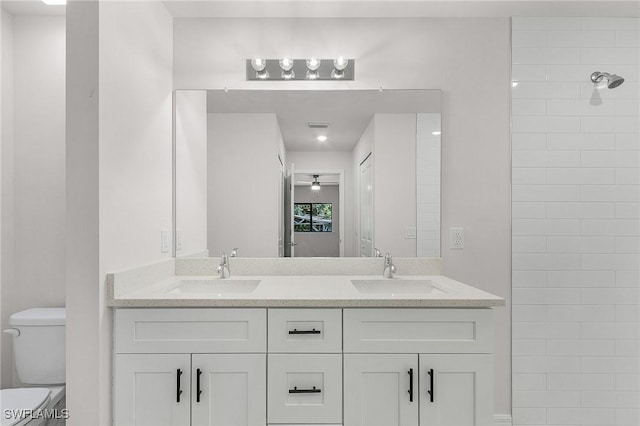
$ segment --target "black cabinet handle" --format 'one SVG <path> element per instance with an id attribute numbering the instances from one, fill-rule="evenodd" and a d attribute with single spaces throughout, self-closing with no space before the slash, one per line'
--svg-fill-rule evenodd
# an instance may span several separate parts
<path id="1" fill-rule="evenodd" d="M 429 369 L 427 372 L 430 377 L 430 389 L 426 391 L 430 396 L 430 402 L 434 402 L 434 371 L 433 369 Z"/>
<path id="2" fill-rule="evenodd" d="M 200 396 L 202 392 L 201 387 L 200 377 L 202 373 L 202 371 L 201 369 L 197 369 L 196 376 L 196 402 L 199 403 L 200 401 Z"/>
<path id="3" fill-rule="evenodd" d="M 180 395 L 182 394 L 181 385 L 181 375 L 183 374 L 181 369 L 178 368 L 177 371 L 176 391 L 176 397 L 177 403 L 180 403 Z"/>
<path id="4" fill-rule="evenodd" d="M 410 368 L 408 372 L 409 376 L 409 391 L 408 389 L 409 397 L 409 401 L 412 402 L 413 402 L 413 368 Z"/>
<path id="5" fill-rule="evenodd" d="M 317 389 L 314 385 L 312 389 L 299 389 L 296 387 L 293 388 L 295 389 L 291 389 L 288 391 L 290 394 L 305 393 L 321 393 L 321 389 Z"/>
<path id="6" fill-rule="evenodd" d="M 312 334 L 321 334 L 321 331 L 314 328 L 311 330 L 296 330 L 298 329 L 290 330 L 289 329 L 288 334 L 293 335 Z"/>

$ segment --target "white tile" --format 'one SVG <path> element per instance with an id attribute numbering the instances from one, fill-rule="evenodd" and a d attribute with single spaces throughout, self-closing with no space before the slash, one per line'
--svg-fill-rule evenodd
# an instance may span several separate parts
<path id="1" fill-rule="evenodd" d="M 615 339 L 580 339 L 576 340 L 558 339 L 547 340 L 547 355 L 554 356 L 615 356 Z"/>
<path id="2" fill-rule="evenodd" d="M 580 407 L 580 392 L 574 391 L 513 391 L 513 407 L 542 407 L 546 408 L 559 407 Z"/>
<path id="3" fill-rule="evenodd" d="M 521 322 L 542 321 L 546 321 L 547 317 L 547 305 L 512 305 L 512 318 L 513 322 Z"/>
<path id="4" fill-rule="evenodd" d="M 582 383 L 581 374 L 577 373 L 569 374 L 565 374 L 558 373 L 554 374 L 547 374 L 547 388 L 550 390 L 582 390 Z"/>
<path id="5" fill-rule="evenodd" d="M 547 43 L 549 47 L 614 47 L 616 43 L 615 31 L 547 31 Z"/>
<path id="6" fill-rule="evenodd" d="M 542 253 L 546 252 L 546 237 L 515 236 L 512 239 L 512 249 L 514 253 Z"/>
<path id="7" fill-rule="evenodd" d="M 512 377 L 512 388 L 515 390 L 547 390 L 546 374 L 514 374 Z M 544 344 L 544 341 L 541 342 Z"/>
<path id="8" fill-rule="evenodd" d="M 581 373 L 581 361 L 580 357 L 514 357 L 512 365 L 513 371 L 515 373 Z"/>
<path id="9" fill-rule="evenodd" d="M 542 408 L 519 408 L 515 407 L 512 409 L 513 417 L 513 425 L 541 425 L 546 424 L 546 409 Z"/>
<path id="10" fill-rule="evenodd" d="M 580 290 L 576 288 L 514 288 L 512 292 L 513 304 L 537 305 L 535 304 L 549 305 L 580 304 Z"/>
<path id="11" fill-rule="evenodd" d="M 615 237 L 615 251 L 618 253 L 640 253 L 640 237 L 636 236 L 632 236 L 628 237 Z"/>
<path id="12" fill-rule="evenodd" d="M 620 202 L 615 204 L 616 218 L 621 219 L 636 219 L 640 218 L 640 204 L 633 202 Z"/>
<path id="13" fill-rule="evenodd" d="M 612 236 L 634 236 L 639 235 L 639 226 L 637 220 L 623 219 L 608 220 L 586 219 L 582 221 L 580 234 L 587 236 L 605 235 Z"/>
<path id="14" fill-rule="evenodd" d="M 532 81 L 546 81 L 546 69 L 545 65 L 529 64 L 512 64 L 512 80 L 517 82 Z"/>
<path id="15" fill-rule="evenodd" d="M 615 110 L 615 102 L 610 102 L 604 103 L 594 105 L 586 99 L 567 100 L 561 99 L 551 99 L 546 101 L 546 114 L 550 116 L 610 116 L 614 114 Z"/>
<path id="16" fill-rule="evenodd" d="M 581 408 L 547 408 L 547 425 L 569 425 L 576 424 L 579 420 L 581 416 Z"/>
<path id="17" fill-rule="evenodd" d="M 640 134 L 615 134 L 615 149 L 622 151 L 640 151 Z M 640 152 L 636 155 L 640 156 Z"/>
<path id="18" fill-rule="evenodd" d="M 596 85 L 589 81 L 583 81 L 576 83 L 579 87 L 579 94 L 578 98 L 590 100 L 592 102 L 609 102 L 616 99 L 638 99 L 640 86 L 637 82 L 629 81 L 625 81 L 623 84 L 614 89 L 608 89 L 606 86 L 606 82 L 602 82 Z M 598 66 L 598 68 L 616 68 L 622 65 Z M 570 90 L 573 90 L 572 85 Z"/>
<path id="19" fill-rule="evenodd" d="M 576 254 L 526 254 L 514 253 L 512 256 L 512 266 L 514 270 L 569 270 L 580 269 L 580 255 Z M 623 255 L 614 255 L 618 257 Z"/>
<path id="20" fill-rule="evenodd" d="M 548 184 L 613 184 L 615 181 L 615 176 L 614 169 L 610 168 L 548 168 L 546 174 Z M 534 184 L 538 182 L 530 182 Z"/>
<path id="21" fill-rule="evenodd" d="M 640 23 L 638 18 L 605 17 L 604 17 L 585 17 L 579 18 L 581 21 L 581 30 L 633 30 L 638 31 Z"/>
<path id="22" fill-rule="evenodd" d="M 513 99 L 523 98 L 530 99 L 564 99 L 579 98 L 582 88 L 582 82 L 535 82 L 521 81 L 517 87 L 512 88 L 512 95 Z"/>
<path id="23" fill-rule="evenodd" d="M 542 151 L 546 150 L 546 135 L 542 134 L 522 133 L 517 133 L 513 132 L 511 138 L 512 148 L 515 152 L 515 150 L 535 150 Z"/>
<path id="24" fill-rule="evenodd" d="M 640 101 L 636 99 L 614 99 L 614 109 L 615 115 L 620 116 L 632 116 L 637 117 L 640 113 Z"/>
<path id="25" fill-rule="evenodd" d="M 512 128 L 514 132 L 529 133 L 573 133 L 580 132 L 581 126 L 581 121 L 580 117 L 563 117 L 541 116 L 512 116 Z"/>
<path id="26" fill-rule="evenodd" d="M 615 183 L 619 184 L 636 185 L 636 186 L 640 185 L 640 169 L 636 168 L 620 168 L 615 170 Z M 638 188 L 639 193 L 640 192 L 640 188 Z"/>
<path id="27" fill-rule="evenodd" d="M 518 202 L 514 201 L 512 204 L 512 218 L 516 219 L 527 218 L 546 218 L 546 203 L 542 202 Z"/>
<path id="28" fill-rule="evenodd" d="M 615 426 L 636 426 L 640 425 L 640 410 L 636 409 L 616 409 L 616 422 Z"/>
<path id="29" fill-rule="evenodd" d="M 541 339 L 530 339 L 514 338 L 512 345 L 512 356 L 527 356 L 546 355 L 546 341 Z"/>
<path id="30" fill-rule="evenodd" d="M 640 256 L 636 253 L 618 253 L 614 254 L 586 254 L 582 255 L 582 270 L 601 270 L 605 269 L 622 270 L 636 270 L 640 269 Z"/>
<path id="31" fill-rule="evenodd" d="M 616 356 L 631 356 L 636 357 L 640 356 L 640 340 L 636 339 L 619 339 L 615 341 L 616 343 Z M 638 388 L 640 383 L 636 383 L 634 387 Z M 630 389 L 623 389 L 617 388 L 620 390 L 632 390 Z M 639 377 L 635 377 L 636 381 Z M 640 390 L 639 388 L 635 390 Z"/>
<path id="32" fill-rule="evenodd" d="M 616 286 L 621 287 L 637 287 L 638 283 L 640 283 L 640 271 L 616 271 Z"/>
<path id="33" fill-rule="evenodd" d="M 581 229 L 581 225 L 580 220 L 570 219 L 513 219 L 512 222 L 513 235 L 516 236 L 522 235 L 527 236 L 531 236 L 576 235 L 580 235 Z"/>
<path id="34" fill-rule="evenodd" d="M 639 167 L 639 158 L 638 151 L 584 151 L 580 153 L 581 159 L 581 165 L 584 167 Z"/>
<path id="35" fill-rule="evenodd" d="M 591 407 L 616 408 L 637 408 L 640 404 L 637 392 L 607 391 L 600 391 L 597 390 L 593 391 L 582 391 L 582 404 Z"/>
<path id="36" fill-rule="evenodd" d="M 580 62 L 581 49 L 576 47 L 558 48 L 530 47 L 512 47 L 512 62 L 515 64 L 576 64 Z M 615 50 L 626 50 L 626 48 L 615 48 Z M 608 55 L 607 59 L 611 57 L 617 59 L 616 56 Z M 611 62 L 614 63 L 635 63 L 633 62 Z"/>
<path id="37" fill-rule="evenodd" d="M 547 80 L 545 81 L 580 82 L 588 82 L 591 80 L 584 80 L 597 70 L 605 70 L 606 65 L 599 63 L 594 64 L 574 64 L 546 65 L 546 79 L 532 79 L 532 81 Z M 640 76 L 638 76 L 638 65 L 615 65 L 615 73 L 625 78 L 625 84 L 632 81 L 635 82 L 640 80 Z"/>
<path id="38" fill-rule="evenodd" d="M 621 47 L 640 47 L 640 31 L 636 30 L 634 31 L 630 30 L 628 31 L 616 31 L 615 36 L 616 46 Z"/>
<path id="39" fill-rule="evenodd" d="M 615 218 L 615 203 L 599 202 L 547 202 L 547 218 L 564 218 L 568 219 L 575 218 Z"/>
<path id="40" fill-rule="evenodd" d="M 565 200 L 570 201 L 579 201 L 581 196 L 580 193 L 580 185 L 538 185 L 534 184 L 528 185 L 513 185 L 512 187 L 512 197 L 513 201 L 561 201 Z"/>
<path id="41" fill-rule="evenodd" d="M 638 374 L 639 370 L 639 365 L 637 357 L 582 357 L 582 369 L 584 373 L 605 373 L 628 374 Z"/>
<path id="42" fill-rule="evenodd" d="M 638 289 L 628 288 L 616 288 L 581 288 L 581 303 L 586 304 L 597 304 L 597 303 L 617 305 L 633 304 L 637 305 L 638 299 Z"/>
<path id="43" fill-rule="evenodd" d="M 582 390 L 590 390 L 594 389 L 609 390 L 615 390 L 616 384 L 616 378 L 614 374 L 581 374 Z"/>
<path id="44" fill-rule="evenodd" d="M 616 312 L 615 305 L 602 305 L 563 305 L 547 306 L 547 317 L 549 321 L 563 321 L 572 322 L 579 321 L 583 323 L 588 322 L 594 322 L 611 321 L 615 320 Z"/>
<path id="45" fill-rule="evenodd" d="M 573 271 L 548 271 L 547 274 L 548 285 L 551 287 L 611 287 L 615 286 L 616 280 L 615 271 L 585 271 L 575 270 Z"/>
<path id="46" fill-rule="evenodd" d="M 512 167 L 516 168 L 523 167 L 580 167 L 581 161 L 581 153 L 577 151 L 532 151 L 516 151 L 512 152 Z"/>
<path id="47" fill-rule="evenodd" d="M 531 31 L 512 31 L 512 47 L 546 47 L 547 43 L 547 31 L 533 30 Z"/>
<path id="48" fill-rule="evenodd" d="M 513 282 L 517 284 L 518 287 L 545 287 L 547 280 L 547 273 L 544 271 L 512 271 L 512 278 Z"/>
<path id="49" fill-rule="evenodd" d="M 615 409 L 611 408 L 598 408 L 584 407 L 580 409 L 581 415 L 581 424 L 585 426 L 593 426 L 612 425 L 616 424 L 615 419 Z M 594 389 L 593 387 L 589 389 Z"/>
<path id="50" fill-rule="evenodd" d="M 640 118 L 636 117 L 612 117 L 601 117 L 582 117 L 580 126 L 583 133 L 638 133 L 640 130 Z"/>
<path id="51" fill-rule="evenodd" d="M 546 251 L 549 253 L 607 253 L 614 252 L 615 248 L 615 242 L 613 237 L 547 237 Z"/>
<path id="52" fill-rule="evenodd" d="M 613 202 L 617 201 L 624 202 L 632 202 L 640 200 L 640 192 L 638 189 L 638 185 L 590 185 L 586 184 L 581 186 L 581 197 L 582 201 L 600 201 Z"/>
<path id="53" fill-rule="evenodd" d="M 511 107 L 512 115 L 516 116 L 525 115 L 539 115 L 544 116 L 546 113 L 546 105 L 545 100 L 541 99 L 513 99 Z"/>
<path id="54" fill-rule="evenodd" d="M 610 134 L 548 134 L 546 137 L 547 145 L 549 150 L 613 150 L 616 146 L 616 139 L 614 135 Z"/>
<path id="55" fill-rule="evenodd" d="M 574 17 L 514 17 L 512 20 L 512 25 L 514 30 L 522 31 L 523 30 L 580 30 L 581 26 L 580 18 Z"/>
<path id="56" fill-rule="evenodd" d="M 514 168 L 512 171 L 512 184 L 542 184 L 546 183 L 546 169 L 542 168 Z"/>
<path id="57" fill-rule="evenodd" d="M 581 63 L 586 64 L 598 63 L 598 62 L 609 64 L 638 64 L 639 52 L 637 48 L 621 48 L 623 47 L 614 48 L 609 47 L 609 48 L 580 48 L 581 58 Z M 573 63 L 571 62 L 559 62 L 561 63 Z M 532 62 L 536 64 L 541 62 Z"/>
<path id="58" fill-rule="evenodd" d="M 626 305 L 622 305 L 616 306 L 615 315 L 615 321 L 620 322 L 638 322 L 640 319 L 640 310 L 638 304 L 630 304 Z"/>
<path id="59" fill-rule="evenodd" d="M 607 338 L 622 339 L 637 338 L 638 334 L 638 322 L 583 322 L 581 325 L 581 338 Z M 590 371 L 593 372 L 616 372 L 611 370 L 605 371 Z"/>

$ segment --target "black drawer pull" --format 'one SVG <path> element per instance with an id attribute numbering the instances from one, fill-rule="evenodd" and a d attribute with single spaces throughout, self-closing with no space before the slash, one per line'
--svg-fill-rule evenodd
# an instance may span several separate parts
<path id="1" fill-rule="evenodd" d="M 199 403 L 200 401 L 200 395 L 202 394 L 201 385 L 201 381 L 200 376 L 202 375 L 202 371 L 201 369 L 197 369 L 196 378 L 196 402 Z"/>
<path id="2" fill-rule="evenodd" d="M 408 389 L 409 397 L 409 401 L 412 402 L 413 402 L 413 387 L 414 389 L 413 382 L 413 368 L 410 368 L 408 372 L 409 376 L 409 391 Z"/>
<path id="3" fill-rule="evenodd" d="M 299 389 L 296 387 L 293 388 L 295 389 L 290 389 L 289 392 L 290 394 L 303 393 L 321 393 L 321 389 L 317 389 L 314 385 L 312 389 Z"/>
<path id="4" fill-rule="evenodd" d="M 176 399 L 177 403 L 180 403 L 180 395 L 181 395 L 183 391 L 181 389 L 181 379 L 182 371 L 181 369 L 177 369 L 177 373 L 176 390 Z"/>
<path id="5" fill-rule="evenodd" d="M 430 396 L 430 402 L 434 402 L 434 371 L 433 369 L 429 369 L 428 371 L 427 369 L 427 373 L 430 377 L 430 388 L 427 392 Z"/>
<path id="6" fill-rule="evenodd" d="M 321 331 L 314 328 L 311 330 L 296 330 L 298 329 L 290 330 L 289 329 L 288 334 L 293 335 L 312 334 L 321 334 Z"/>

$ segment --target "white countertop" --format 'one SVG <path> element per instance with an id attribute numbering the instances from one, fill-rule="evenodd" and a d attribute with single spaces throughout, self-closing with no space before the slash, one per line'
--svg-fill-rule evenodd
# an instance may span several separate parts
<path id="1" fill-rule="evenodd" d="M 112 279 L 109 284 L 109 306 L 116 307 L 467 307 L 478 308 L 504 306 L 504 299 L 441 275 L 397 275 L 392 279 L 383 279 L 381 275 L 297 275 L 235 276 L 224 280 L 216 276 L 188 275 L 174 275 L 128 291 L 114 291 L 114 283 Z M 375 281 L 371 286 L 378 285 L 385 288 L 380 292 L 360 292 L 351 280 Z M 215 288 L 221 286 L 228 288 L 237 285 L 239 289 L 255 280 L 261 281 L 253 291 L 241 292 L 217 292 Z M 428 290 L 421 292 L 414 292 L 406 286 L 421 285 L 415 281 L 421 281 Z M 186 283 L 192 286 L 192 291 L 180 292 L 178 287 Z M 394 291 L 395 284 L 401 292 Z"/>

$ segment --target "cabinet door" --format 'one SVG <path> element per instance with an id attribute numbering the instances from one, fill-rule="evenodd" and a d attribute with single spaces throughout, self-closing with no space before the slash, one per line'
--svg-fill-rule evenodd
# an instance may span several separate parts
<path id="1" fill-rule="evenodd" d="M 494 390 L 493 363 L 492 355 L 482 354 L 466 354 L 424 355 L 420 354 L 419 358 L 420 372 L 420 426 L 486 426 L 493 425 Z"/>
<path id="2" fill-rule="evenodd" d="M 266 354 L 192 354 L 192 425 L 197 426 L 212 425 L 219 426 L 266 425 Z"/>
<path id="3" fill-rule="evenodd" d="M 418 407 L 419 391 L 418 356 L 411 354 L 344 354 L 344 426 L 390 426 L 401 425 L 414 426 L 418 424 Z M 414 378 L 411 380 L 410 370 Z M 411 402 L 411 390 L 413 393 Z"/>
<path id="4" fill-rule="evenodd" d="M 115 358 L 115 364 L 114 425 L 158 426 L 179 425 L 184 426 L 190 424 L 190 354 L 118 354 Z"/>

